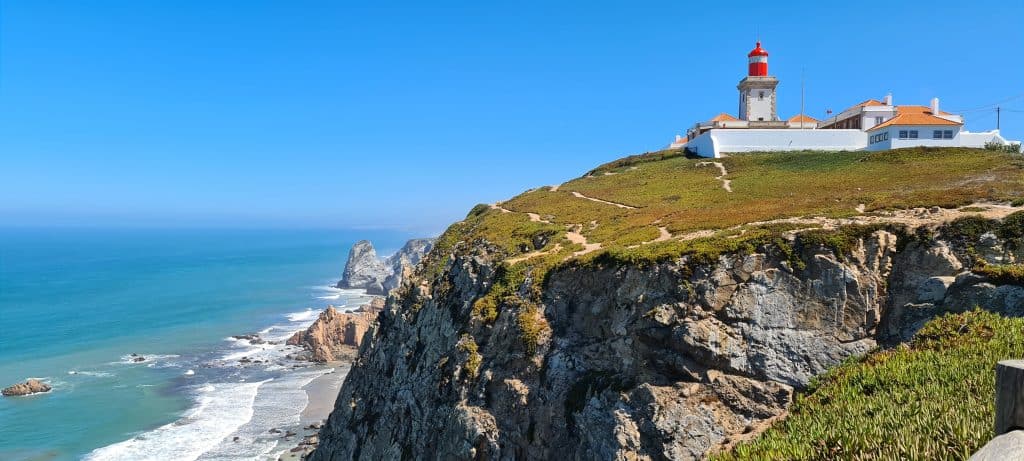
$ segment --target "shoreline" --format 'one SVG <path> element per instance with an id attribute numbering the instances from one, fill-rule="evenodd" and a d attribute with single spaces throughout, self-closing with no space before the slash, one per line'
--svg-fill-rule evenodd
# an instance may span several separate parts
<path id="1" fill-rule="evenodd" d="M 306 406 L 300 414 L 300 423 L 304 425 L 323 422 L 333 410 L 335 401 L 346 376 L 351 366 L 349 362 L 338 361 L 326 364 L 334 369 L 318 377 L 303 387 L 307 394 L 308 401 Z"/>
<path id="2" fill-rule="evenodd" d="M 300 428 L 297 432 L 296 439 L 286 445 L 287 450 L 278 457 L 278 461 L 300 461 L 317 445 L 306 443 L 313 437 L 318 438 L 319 431 L 332 411 L 338 394 L 351 366 L 350 362 L 338 361 L 325 364 L 334 368 L 301 387 L 307 393 L 307 404 L 299 415 Z"/>

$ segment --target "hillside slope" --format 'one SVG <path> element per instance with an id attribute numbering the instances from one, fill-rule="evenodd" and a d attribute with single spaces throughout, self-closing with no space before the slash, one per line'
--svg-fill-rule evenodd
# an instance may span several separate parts
<path id="1" fill-rule="evenodd" d="M 1018 230 L 1023 214 L 1013 201 L 1024 196 L 1024 160 L 1007 154 L 957 149 L 883 152 L 759 154 L 719 159 L 717 164 L 665 152 L 615 161 L 563 185 L 533 190 L 499 204 L 478 206 L 444 233 L 414 275 L 393 294 L 361 348 L 312 459 L 485 459 L 546 458 L 567 454 L 579 459 L 698 459 L 734 440 L 754 435 L 787 410 L 794 391 L 842 360 L 871 350 L 881 342 L 904 340 L 936 313 L 975 306 L 1016 315 L 1024 312 L 1024 287 L 970 272 L 975 265 L 1016 263 L 1024 256 Z"/>

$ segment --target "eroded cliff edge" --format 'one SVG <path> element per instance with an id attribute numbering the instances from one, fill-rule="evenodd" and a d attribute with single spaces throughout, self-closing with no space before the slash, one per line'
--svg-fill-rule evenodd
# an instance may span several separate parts
<path id="1" fill-rule="evenodd" d="M 577 459 L 696 459 L 750 433 L 785 411 L 794 390 L 842 359 L 907 336 L 935 312 L 981 307 L 1017 315 L 1024 313 L 1024 286 L 998 285 L 966 270 L 986 258 L 992 263 L 1019 260 L 1022 254 L 989 232 L 969 242 L 937 224 L 907 229 L 865 229 L 844 249 L 794 234 L 791 241 L 762 245 L 705 262 L 689 257 L 653 264 L 595 263 L 552 270 L 538 293 L 531 290 L 529 276 L 514 296 L 503 299 L 492 324 L 481 320 L 473 305 L 492 288 L 502 258 L 485 242 L 477 242 L 449 255 L 431 254 L 432 263 L 449 259 L 442 271 L 433 279 L 426 264 L 388 302 L 343 387 L 312 460 L 428 458 L 495 459 L 549 458 L 568 454 Z"/>

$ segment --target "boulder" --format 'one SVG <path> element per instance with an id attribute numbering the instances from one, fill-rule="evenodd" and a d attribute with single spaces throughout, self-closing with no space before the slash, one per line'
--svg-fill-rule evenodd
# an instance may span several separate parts
<path id="1" fill-rule="evenodd" d="M 13 385 L 4 389 L 0 392 L 4 396 L 22 396 L 40 393 L 49 392 L 52 388 L 51 386 L 35 379 L 28 379 L 25 383 L 21 383 Z"/>

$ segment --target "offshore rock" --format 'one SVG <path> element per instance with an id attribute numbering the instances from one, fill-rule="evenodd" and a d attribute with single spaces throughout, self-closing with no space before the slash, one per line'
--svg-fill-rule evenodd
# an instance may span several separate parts
<path id="1" fill-rule="evenodd" d="M 357 242 L 350 250 L 342 278 L 337 284 L 337 288 L 350 288 L 365 289 L 369 294 L 384 295 L 401 284 L 403 277 L 410 273 L 413 267 L 428 253 L 432 246 L 433 239 L 411 239 L 399 251 L 386 259 L 379 259 L 371 242 L 364 240 Z"/>
<path id="2" fill-rule="evenodd" d="M 3 389 L 0 393 L 4 396 L 24 396 L 39 393 L 49 392 L 52 388 L 49 384 L 44 383 L 35 379 L 29 379 L 24 383 L 16 384 Z"/>
<path id="3" fill-rule="evenodd" d="M 316 362 L 328 362 L 354 358 L 356 350 L 361 344 L 365 333 L 374 322 L 378 314 L 383 308 L 385 301 L 381 298 L 374 298 L 371 302 L 351 312 L 343 313 L 330 306 L 321 313 L 316 321 L 306 330 L 297 332 L 287 341 L 288 345 L 301 346 L 309 353 L 298 356 Z"/>

